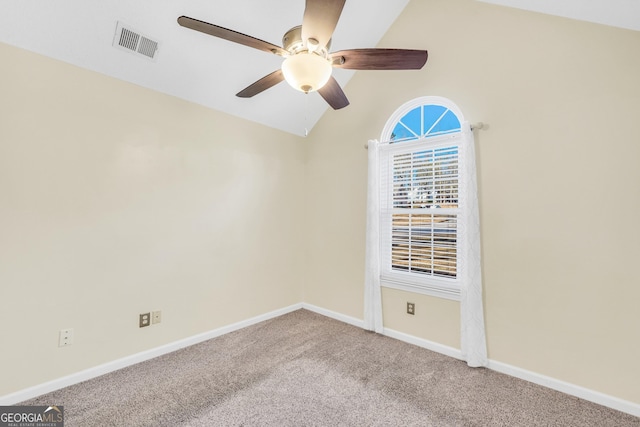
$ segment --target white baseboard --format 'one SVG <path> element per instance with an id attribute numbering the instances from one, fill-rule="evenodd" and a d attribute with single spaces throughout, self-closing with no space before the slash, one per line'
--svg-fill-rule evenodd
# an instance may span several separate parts
<path id="1" fill-rule="evenodd" d="M 628 401 L 566 382 L 493 360 L 489 360 L 488 369 L 496 371 L 574 396 L 604 406 L 629 414 L 640 417 L 640 404 Z M 458 359 L 463 360 L 460 350 L 387 328 L 383 328 L 383 335 L 393 338 L 424 348 Z M 363 321 L 307 304 L 303 304 L 303 308 L 359 327 L 363 327 Z"/>
<path id="2" fill-rule="evenodd" d="M 183 348 L 283 315 L 302 308 L 360 328 L 364 328 L 364 321 L 359 319 L 306 303 L 299 303 L 252 318 L 142 352 L 39 385 L 0 397 L 0 406 L 12 405 L 64 387 L 79 383 Z M 553 378 L 512 366 L 502 362 L 490 360 L 487 368 L 543 386 L 629 414 L 640 417 L 640 404 L 621 399 Z M 460 350 L 394 330 L 385 328 L 383 334 L 390 337 L 461 360 L 462 358 Z"/>
<path id="3" fill-rule="evenodd" d="M 595 403 L 623 412 L 640 417 L 640 404 L 628 401 L 583 387 L 546 376 L 497 361 L 489 360 L 488 368 L 495 371 L 499 372 L 521 379 Z"/>
<path id="4" fill-rule="evenodd" d="M 420 338 L 387 328 L 383 328 L 383 335 L 393 338 L 445 355 L 459 360 L 463 360 L 462 355 L 460 350 L 441 344 Z"/>
<path id="5" fill-rule="evenodd" d="M 51 381 L 0 397 L 0 406 L 8 406 L 72 385 L 145 361 L 231 332 L 250 326 L 254 324 L 280 316 L 302 308 L 304 306 L 299 303 L 242 321 L 164 345 L 91 368 Z"/>
<path id="6" fill-rule="evenodd" d="M 306 303 L 302 303 L 302 308 L 325 316 L 360 328 L 364 328 L 364 321 L 356 318 L 339 313 L 326 309 L 310 304 Z"/>

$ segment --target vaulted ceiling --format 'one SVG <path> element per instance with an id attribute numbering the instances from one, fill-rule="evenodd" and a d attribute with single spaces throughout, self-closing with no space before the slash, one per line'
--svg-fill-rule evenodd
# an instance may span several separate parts
<path id="1" fill-rule="evenodd" d="M 316 123 L 328 107 L 317 93 L 305 95 L 282 83 L 250 99 L 237 98 L 235 94 L 250 84 L 280 67 L 281 58 L 181 27 L 175 20 L 184 15 L 235 30 L 278 45 L 287 30 L 301 23 L 305 5 L 304 0 L 252 0 L 216 1 L 194 0 L 179 2 L 168 0 L 122 0 L 100 1 L 72 0 L 4 0 L 0 5 L 0 41 L 110 76 L 301 136 Z M 410 0 L 347 0 L 333 38 L 331 51 L 353 48 L 374 47 Z M 489 3 L 520 8 L 640 31 L 640 2 L 636 0 L 590 0 L 483 0 Z M 117 22 L 159 43 L 154 60 L 113 47 Z M 334 68 L 334 77 L 344 87 L 354 72 Z M 417 40 L 413 46 L 393 46 L 400 48 L 429 49 L 428 42 Z M 359 101 L 351 98 L 352 104 Z"/>

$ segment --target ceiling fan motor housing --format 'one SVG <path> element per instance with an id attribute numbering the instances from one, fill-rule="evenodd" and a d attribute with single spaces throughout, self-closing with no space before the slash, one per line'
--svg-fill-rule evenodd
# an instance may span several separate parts
<path id="1" fill-rule="evenodd" d="M 302 26 L 296 26 L 287 31 L 284 35 L 282 41 L 283 48 L 291 54 L 296 54 L 301 52 L 310 50 L 314 50 L 309 48 L 306 43 L 302 39 Z M 325 46 L 318 46 L 315 50 L 321 52 L 326 57 L 331 45 L 331 38 Z"/>

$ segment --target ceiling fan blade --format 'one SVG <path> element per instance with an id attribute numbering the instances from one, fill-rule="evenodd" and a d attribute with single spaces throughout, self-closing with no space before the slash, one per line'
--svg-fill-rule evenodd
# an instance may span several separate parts
<path id="1" fill-rule="evenodd" d="M 349 102 L 347 98 L 339 84 L 332 75 L 329 80 L 323 87 L 318 90 L 318 92 L 327 103 L 335 110 L 343 108 L 349 105 Z"/>
<path id="2" fill-rule="evenodd" d="M 282 56 L 286 55 L 286 51 L 280 47 L 259 39 L 222 27 L 185 16 L 181 16 L 176 20 L 180 25 L 187 28 L 217 37 L 270 53 L 278 54 Z"/>
<path id="3" fill-rule="evenodd" d="M 325 47 L 331 38 L 341 14 L 346 0 L 306 0 L 306 4 L 303 18 L 302 29 L 302 38 L 305 42 L 311 38 L 317 40 L 320 48 Z"/>
<path id="4" fill-rule="evenodd" d="M 347 69 L 360 70 L 397 70 L 420 69 L 424 66 L 427 60 L 428 54 L 427 50 L 391 49 L 384 49 L 372 48 L 370 49 L 352 49 L 335 52 L 331 54 L 334 67 Z"/>
<path id="5" fill-rule="evenodd" d="M 281 68 L 275 71 L 255 82 L 243 90 L 236 94 L 236 96 L 244 98 L 249 98 L 262 92 L 270 88 L 283 81 L 284 77 Z"/>

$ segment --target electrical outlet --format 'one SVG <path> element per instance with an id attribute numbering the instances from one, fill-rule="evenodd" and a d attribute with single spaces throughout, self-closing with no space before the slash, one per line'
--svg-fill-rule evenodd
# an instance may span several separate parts
<path id="1" fill-rule="evenodd" d="M 71 327 L 70 329 L 63 329 L 59 331 L 59 347 L 64 347 L 69 346 L 73 343 L 74 331 Z"/>
<path id="2" fill-rule="evenodd" d="M 407 302 L 407 314 L 414 315 L 415 315 L 415 303 Z"/>
<path id="3" fill-rule="evenodd" d="M 151 318 L 152 324 L 156 324 L 161 323 L 162 318 L 160 309 L 152 312 L 152 316 Z"/>
<path id="4" fill-rule="evenodd" d="M 151 317 L 150 313 L 143 313 L 139 315 L 139 326 L 140 328 L 150 326 L 151 322 Z"/>

